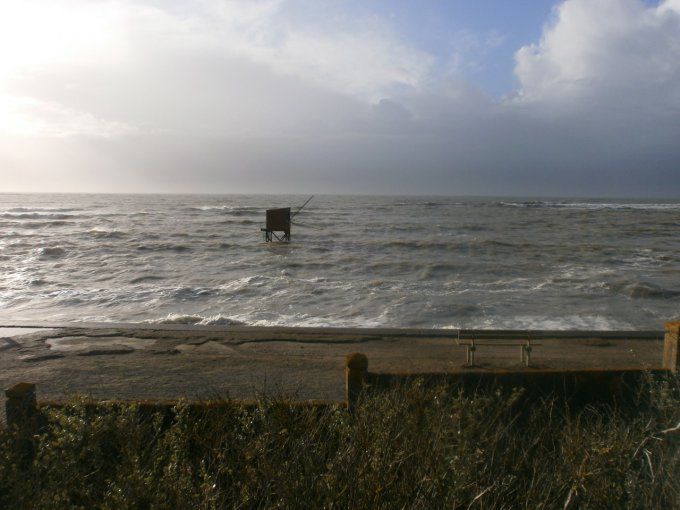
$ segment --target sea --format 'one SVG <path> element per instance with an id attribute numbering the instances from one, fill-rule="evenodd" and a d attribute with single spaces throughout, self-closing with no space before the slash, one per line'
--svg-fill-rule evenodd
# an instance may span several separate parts
<path id="1" fill-rule="evenodd" d="M 267 208 L 291 207 L 294 213 L 309 197 L 250 195 L 136 195 L 0 194 L 0 326 L 23 322 L 118 322 L 221 325 L 443 328 L 555 329 L 663 329 L 664 322 L 680 318 L 680 200 L 342 196 L 316 196 L 294 218 L 291 243 L 264 243 L 262 229 Z"/>

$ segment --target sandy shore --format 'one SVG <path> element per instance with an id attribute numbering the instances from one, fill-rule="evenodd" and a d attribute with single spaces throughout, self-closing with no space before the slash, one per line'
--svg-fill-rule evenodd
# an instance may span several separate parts
<path id="1" fill-rule="evenodd" d="M 465 348 L 456 344 L 456 330 L 345 329 L 327 328 L 200 327 L 175 325 L 104 324 L 48 325 L 39 328 L 19 327 L 0 327 L 0 381 L 4 388 L 21 381 L 38 384 L 38 398 L 60 398 L 79 392 L 97 398 L 144 399 L 205 398 L 228 395 L 235 398 L 251 398 L 262 393 L 303 398 L 342 400 L 344 396 L 344 358 L 348 353 L 358 351 L 367 354 L 372 371 L 420 373 L 465 370 Z M 655 367 L 661 364 L 663 344 L 660 332 L 657 338 L 635 339 L 609 339 L 604 335 L 590 334 L 580 338 L 545 338 L 534 348 L 532 360 L 535 368 L 636 367 Z M 477 349 L 477 370 L 500 368 L 521 368 L 518 346 L 483 345 Z"/>

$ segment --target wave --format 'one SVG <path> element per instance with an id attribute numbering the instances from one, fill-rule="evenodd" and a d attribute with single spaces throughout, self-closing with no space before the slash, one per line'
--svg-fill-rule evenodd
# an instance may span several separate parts
<path id="1" fill-rule="evenodd" d="M 134 284 L 144 283 L 162 280 L 166 278 L 165 277 L 157 275 L 143 275 L 145 276 L 140 276 L 132 279 L 129 283 Z"/>
<path id="2" fill-rule="evenodd" d="M 263 221 L 251 219 L 242 219 L 236 220 L 232 219 L 228 219 L 226 220 L 222 220 L 218 223 L 221 225 L 248 225 L 261 224 L 264 222 Z"/>
<path id="3" fill-rule="evenodd" d="M 513 242 L 497 239 L 478 238 L 474 236 L 466 235 L 449 238 L 448 240 L 426 239 L 396 239 L 381 241 L 371 241 L 363 244 L 370 244 L 379 247 L 394 248 L 412 250 L 465 250 L 485 248 L 520 249 L 534 248 L 536 245 L 524 240 Z"/>
<path id="4" fill-rule="evenodd" d="M 40 259 L 57 259 L 65 257 L 68 254 L 67 250 L 58 246 L 53 247 L 45 247 L 37 249 L 37 254 Z"/>
<path id="5" fill-rule="evenodd" d="M 551 316 L 531 316 L 497 317 L 478 320 L 458 327 L 488 329 L 508 329 L 560 331 L 565 330 L 602 330 L 600 331 L 634 329 L 632 326 L 619 318 L 609 317 L 601 315 L 568 315 L 559 317 Z"/>
<path id="6" fill-rule="evenodd" d="M 346 317 L 333 318 L 323 317 L 301 313 L 289 315 L 277 315 L 273 317 L 263 318 L 255 318 L 250 319 L 247 325 L 253 326 L 270 327 L 335 327 L 346 328 L 359 327 L 364 328 L 381 327 L 385 327 L 385 322 L 379 318 L 368 318 L 363 316 L 359 316 L 350 318 Z"/>
<path id="7" fill-rule="evenodd" d="M 11 226 L 19 228 L 28 229 L 41 229 L 47 227 L 59 227 L 68 226 L 72 225 L 72 222 L 65 220 L 52 220 L 48 221 L 31 221 L 27 222 L 19 221 L 15 221 L 11 222 Z"/>
<path id="8" fill-rule="evenodd" d="M 418 201 L 405 201 L 401 202 L 396 202 L 387 206 L 390 207 L 432 207 L 451 206 L 462 205 L 459 203 L 447 202 L 425 201 L 420 202 Z"/>
<path id="9" fill-rule="evenodd" d="M 48 213 L 55 212 L 53 213 L 73 212 L 82 211 L 85 209 L 79 208 L 74 208 L 44 207 L 37 206 L 33 207 L 15 207 L 7 209 L 3 212 L 16 213 L 24 213 L 41 212 Z"/>
<path id="10" fill-rule="evenodd" d="M 437 263 L 433 264 L 429 264 L 422 268 L 419 275 L 421 280 L 437 279 L 455 273 L 461 269 L 460 265 L 448 263 Z"/>
<path id="11" fill-rule="evenodd" d="M 654 284 L 642 282 L 637 282 L 624 286 L 623 289 L 624 293 L 629 297 L 633 299 L 670 299 L 680 297 L 680 290 L 667 289 Z"/>
<path id="12" fill-rule="evenodd" d="M 164 291 L 163 294 L 168 294 L 171 299 L 182 301 L 188 301 L 211 296 L 215 294 L 216 290 L 211 288 L 195 287 L 179 287 Z"/>
<path id="13" fill-rule="evenodd" d="M 464 224 L 459 226 L 458 225 L 457 229 L 466 231 L 471 232 L 483 232 L 493 230 L 490 226 L 478 224 Z"/>
<path id="14" fill-rule="evenodd" d="M 62 213 L 40 212 L 30 212 L 23 213 L 5 212 L 0 214 L 0 218 L 12 219 L 21 220 L 27 219 L 60 220 L 72 219 L 80 217 L 80 215 L 68 214 Z"/>
<path id="15" fill-rule="evenodd" d="M 128 234 L 125 232 L 117 230 L 111 230 L 93 229 L 89 231 L 88 230 L 87 234 L 92 237 L 102 239 L 119 239 L 127 236 Z"/>
<path id="16" fill-rule="evenodd" d="M 185 245 L 177 244 L 163 243 L 158 244 L 150 245 L 140 245 L 135 248 L 139 251 L 166 251 L 183 252 L 190 251 L 191 247 Z"/>
<path id="17" fill-rule="evenodd" d="M 220 290 L 232 293 L 241 293 L 255 289 L 275 284 L 276 283 L 286 281 L 285 277 L 272 277 L 261 275 L 253 275 L 240 278 L 220 286 Z"/>
<path id="18" fill-rule="evenodd" d="M 375 244 L 386 247 L 413 249 L 449 249 L 453 246 L 450 242 L 431 240 L 416 240 L 394 239 L 393 240 L 379 241 L 373 244 Z"/>
<path id="19" fill-rule="evenodd" d="M 388 203 L 370 204 L 362 205 L 362 209 L 368 211 L 392 211 L 396 208 L 426 208 L 449 207 L 459 207 L 469 205 L 462 202 L 451 202 L 445 201 L 441 202 L 433 201 L 400 201 L 398 202 Z M 324 214 L 324 211 L 318 211 L 314 214 Z M 331 211 L 332 214 L 335 211 Z"/>
<path id="20" fill-rule="evenodd" d="M 212 316 L 188 315 L 174 313 L 170 313 L 165 317 L 158 319 L 152 319 L 144 322 L 146 323 L 155 324 L 178 324 L 204 326 L 236 326 L 247 325 L 244 322 L 227 317 L 220 314 Z"/>
<path id="21" fill-rule="evenodd" d="M 204 205 L 200 206 L 195 206 L 187 208 L 192 211 L 198 211 L 205 212 L 218 211 L 224 214 L 235 215 L 233 216 L 252 215 L 258 213 L 264 212 L 264 208 L 253 206 L 239 206 L 217 205 Z"/>
<path id="22" fill-rule="evenodd" d="M 588 202 L 556 202 L 534 201 L 526 201 L 522 202 L 498 202 L 497 205 L 503 207 L 526 208 L 565 209 L 596 210 L 680 210 L 680 203 L 610 203 Z"/>

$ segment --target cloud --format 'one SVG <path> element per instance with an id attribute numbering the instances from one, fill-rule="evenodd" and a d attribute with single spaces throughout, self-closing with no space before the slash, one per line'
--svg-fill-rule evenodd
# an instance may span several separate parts
<path id="1" fill-rule="evenodd" d="M 667 0 L 651 7 L 640 0 L 568 0 L 558 5 L 539 42 L 517 50 L 515 71 L 521 87 L 497 101 L 449 69 L 457 53 L 474 54 L 473 35 L 464 35 L 448 59 L 436 59 L 403 36 L 389 20 L 352 11 L 335 2 L 302 3 L 294 0 L 216 1 L 67 0 L 48 2 L 10 0 L 0 23 L 0 59 L 0 170 L 7 190 L 296 192 L 445 193 L 455 194 L 670 195 L 679 193 L 680 127 L 680 0 Z"/>
<path id="2" fill-rule="evenodd" d="M 42 101 L 32 97 L 6 96 L 0 98 L 0 133 L 6 133 L 26 136 L 63 137 L 81 136 L 88 137 L 93 136 L 107 138 L 111 138 L 135 133 L 137 129 L 124 123 L 98 118 L 87 112 L 71 110 L 58 103 Z"/>
<path id="3" fill-rule="evenodd" d="M 393 87 L 416 87 L 423 79 L 432 58 L 401 43 L 383 22 L 368 20 L 303 25 L 284 10 L 282 1 L 226 2 L 193 1 L 175 5 L 134 1 L 86 2 L 68 1 L 44 14 L 57 24 L 49 31 L 43 15 L 33 19 L 28 13 L 39 12 L 43 2 L 30 1 L 13 4 L 0 29 L 19 24 L 21 35 L 6 41 L 7 53 L 25 53 L 4 68 L 4 104 L 14 101 L 40 103 L 63 111 L 63 115 L 36 119 L 35 110 L 21 119 L 22 104 L 15 105 L 13 117 L 18 131 L 25 132 L 28 124 L 46 124 L 36 131 L 63 135 L 96 129 L 91 117 L 99 118 L 106 133 L 111 123 L 130 125 L 150 131 L 211 131 L 215 134 L 279 132 L 285 130 L 303 133 L 325 127 L 344 125 L 349 112 L 362 109 L 370 112 L 369 98 L 379 98 Z M 93 31 L 99 34 L 93 46 L 89 38 Z M 13 129 L 8 117 L 4 125 L 5 131 Z M 65 14 L 71 12 L 80 14 L 72 19 Z M 82 119 L 82 130 L 73 128 Z"/>
<path id="4" fill-rule="evenodd" d="M 546 27 L 540 42 L 521 48 L 516 55 L 516 72 L 521 84 L 521 92 L 524 99 L 562 104 L 589 106 L 593 99 L 614 106 L 630 107 L 642 100 L 645 105 L 657 104 L 661 108 L 680 108 L 678 92 L 680 80 L 680 1 L 667 0 L 655 7 L 647 6 L 639 0 L 569 0 L 556 7 L 554 22 Z"/>
<path id="5" fill-rule="evenodd" d="M 556 7 L 553 21 L 545 27 L 540 42 L 521 48 L 516 54 L 516 73 L 522 88 L 506 103 L 509 108 L 549 130 L 535 139 L 542 142 L 552 133 L 548 142 L 554 143 L 554 154 L 564 159 L 560 163 L 569 174 L 591 183 L 595 191 L 620 190 L 628 195 L 654 192 L 674 197 L 680 190 L 680 149 L 675 141 L 680 139 L 680 1 L 666 0 L 652 7 L 638 0 L 567 0 Z"/>

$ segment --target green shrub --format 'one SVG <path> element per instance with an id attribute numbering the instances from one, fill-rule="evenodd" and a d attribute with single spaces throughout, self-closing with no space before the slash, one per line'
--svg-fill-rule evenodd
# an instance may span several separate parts
<path id="1" fill-rule="evenodd" d="M 341 405 L 298 405 L 282 399 L 261 398 L 254 406 L 228 402 L 204 407 L 181 403 L 169 411 L 143 409 L 137 405 L 90 405 L 76 398 L 63 408 L 46 410 L 48 426 L 36 440 L 35 458 L 26 464 L 14 447 L 16 437 L 13 431 L 0 429 L 0 508 L 454 508 L 471 506 L 481 508 L 671 508 L 680 506 L 680 436 L 660 432 L 680 422 L 680 395 L 676 378 L 649 381 L 638 396 L 639 406 L 618 407 L 601 405 L 575 409 L 554 398 L 528 403 L 521 390 L 468 393 L 444 386 L 430 387 L 420 379 L 387 391 L 366 392 L 352 416 Z"/>

